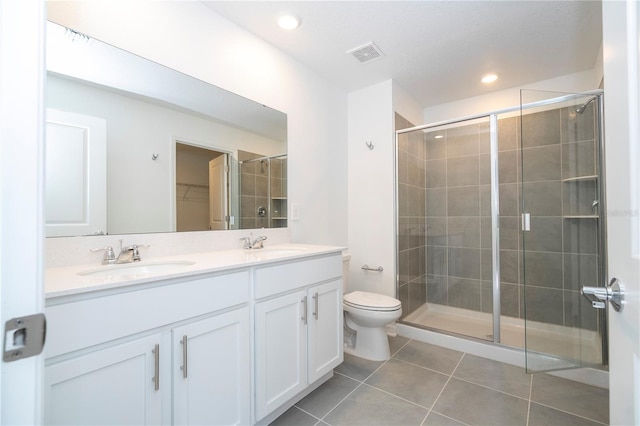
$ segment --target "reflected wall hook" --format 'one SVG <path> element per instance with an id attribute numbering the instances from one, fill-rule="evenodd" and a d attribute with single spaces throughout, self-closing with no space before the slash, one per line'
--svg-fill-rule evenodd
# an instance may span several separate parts
<path id="1" fill-rule="evenodd" d="M 367 141 L 365 142 L 366 146 L 370 149 L 368 150 L 373 150 L 374 148 L 374 146 L 372 142 L 371 141 Z"/>
<path id="2" fill-rule="evenodd" d="M 152 160 L 154 160 L 154 161 L 158 159 L 159 155 L 160 154 L 153 153 L 152 156 Z"/>

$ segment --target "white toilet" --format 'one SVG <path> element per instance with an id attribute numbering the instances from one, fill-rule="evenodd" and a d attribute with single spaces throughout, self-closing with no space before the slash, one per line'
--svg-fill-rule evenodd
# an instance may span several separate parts
<path id="1" fill-rule="evenodd" d="M 401 302 L 395 298 L 370 292 L 356 291 L 347 294 L 350 254 L 343 254 L 343 286 L 344 290 L 343 303 L 345 325 L 344 336 L 344 351 L 353 355 L 370 360 L 379 361 L 390 359 L 390 351 L 385 327 L 400 318 L 402 311 Z"/>

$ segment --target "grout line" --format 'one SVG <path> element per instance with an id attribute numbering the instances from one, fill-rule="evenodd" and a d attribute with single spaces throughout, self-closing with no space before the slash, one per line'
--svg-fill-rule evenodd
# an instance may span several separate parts
<path id="1" fill-rule="evenodd" d="M 349 379 L 359 383 L 363 383 L 361 381 L 354 378 L 345 374 L 334 370 L 334 374 L 336 375 L 340 375 L 341 376 Z"/>
<path id="2" fill-rule="evenodd" d="M 390 360 L 386 360 L 379 366 L 368 376 L 364 380 L 360 381 L 351 377 L 341 374 L 342 376 L 347 377 L 360 383 L 356 387 L 343 398 L 337 402 L 335 406 L 328 411 L 320 420 L 323 421 L 331 413 L 343 402 L 351 395 L 357 390 L 364 385 L 366 381 Z"/>
<path id="3" fill-rule="evenodd" d="M 410 404 L 418 407 L 427 410 L 427 415 L 430 410 L 428 407 L 407 399 L 403 397 L 378 387 L 365 383 L 363 383 L 363 385 L 381 392 L 393 397 L 397 398 Z"/>
<path id="4" fill-rule="evenodd" d="M 312 417 L 317 420 L 316 424 L 318 424 L 318 422 L 322 421 L 321 419 L 307 411 L 303 409 L 296 405 L 295 405 L 291 408 L 295 408 L 304 413 Z"/>
<path id="5" fill-rule="evenodd" d="M 591 422 L 603 425 L 609 426 L 609 423 L 604 423 L 600 421 L 578 414 L 561 409 L 557 407 L 552 406 L 542 403 L 534 401 L 531 401 L 531 403 L 539 405 L 543 407 L 558 411 L 571 416 L 590 421 Z"/>
<path id="6" fill-rule="evenodd" d="M 462 356 L 450 375 L 449 376 L 445 384 L 434 400 L 434 401 L 431 407 L 430 406 L 430 411 L 433 411 L 433 409 L 437 403 L 437 402 L 449 383 L 453 375 L 464 358 L 466 354 L 467 353 L 463 353 Z"/>
<path id="7" fill-rule="evenodd" d="M 455 376 L 455 378 L 452 374 L 452 377 L 460 381 L 461 381 L 477 386 L 481 387 L 485 389 L 491 390 L 498 393 L 516 398 L 521 400 L 528 401 L 529 401 L 528 398 L 509 393 L 502 390 L 496 389 L 489 386 L 477 383 L 460 377 Z"/>
<path id="8" fill-rule="evenodd" d="M 325 417 L 326 418 L 330 414 L 343 402 L 352 394 L 364 384 L 363 382 L 360 382 L 356 387 L 343 398 L 334 405 L 320 420 L 324 422 Z M 325 423 L 329 423 L 327 422 L 325 422 Z"/>
<path id="9" fill-rule="evenodd" d="M 406 342 L 392 354 L 391 353 L 390 359 L 392 358 L 408 345 L 413 339 L 408 339 L 407 342 Z"/>
<path id="10" fill-rule="evenodd" d="M 458 419 L 451 417 L 441 413 L 434 410 L 431 410 L 430 413 L 434 413 L 451 420 L 462 425 L 468 426 L 472 426 L 471 425 Z"/>
<path id="11" fill-rule="evenodd" d="M 530 377 L 529 394 L 527 411 L 526 424 L 528 426 L 530 421 L 531 404 L 531 400 L 533 387 L 533 374 L 531 374 Z"/>
<path id="12" fill-rule="evenodd" d="M 431 412 L 431 410 L 427 410 L 427 412 L 422 420 L 420 424 L 420 426 L 425 426 L 425 423 Z"/>
<path id="13" fill-rule="evenodd" d="M 442 375 L 447 377 L 451 376 L 451 374 L 436 370 L 432 369 L 428 367 L 410 362 L 405 360 L 399 359 L 394 358 L 396 361 L 420 368 L 424 370 Z"/>

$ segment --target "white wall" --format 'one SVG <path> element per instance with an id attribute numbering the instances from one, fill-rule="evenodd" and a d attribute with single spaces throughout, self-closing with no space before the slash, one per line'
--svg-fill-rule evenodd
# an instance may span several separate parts
<path id="1" fill-rule="evenodd" d="M 349 94 L 348 98 L 349 182 L 348 203 L 349 207 L 349 251 L 351 255 L 349 282 L 349 291 L 370 291 L 396 297 L 396 229 L 394 220 L 395 202 L 394 187 L 395 153 L 395 131 L 394 112 L 398 113 L 416 125 L 422 124 L 422 109 L 419 103 L 406 91 L 394 81 L 389 80 Z M 364 271 L 360 268 L 366 264 L 372 268 L 383 267 L 383 272 Z M 372 142 L 375 148 L 370 151 L 365 142 Z"/>
<path id="2" fill-rule="evenodd" d="M 300 204 L 300 221 L 290 221 L 289 228 L 291 240 L 295 242 L 342 245 L 347 245 L 347 161 L 346 94 L 322 79 L 305 67 L 263 41 L 226 20 L 198 2 L 144 1 L 113 2 L 106 0 L 96 0 L 81 2 L 48 2 L 48 17 L 52 20 L 114 45 L 284 112 L 288 115 L 289 204 Z M 215 240 L 227 241 L 215 232 L 206 236 L 215 244 Z"/>
<path id="3" fill-rule="evenodd" d="M 394 111 L 402 116 L 414 125 L 417 126 L 423 124 L 423 109 L 419 102 L 412 97 L 410 93 L 405 90 L 404 88 L 394 81 L 393 84 L 393 107 Z"/>
<path id="4" fill-rule="evenodd" d="M 393 182 L 394 132 L 392 80 L 387 81 L 348 94 L 348 114 L 349 118 L 348 133 L 348 150 L 349 170 L 348 174 L 349 238 L 349 250 L 351 257 L 349 280 L 349 290 L 370 291 L 395 296 L 395 248 Z M 360 268 L 365 264 L 374 267 L 383 266 L 384 272 L 365 272 Z M 369 140 L 375 146 L 371 151 L 366 145 Z"/>
<path id="5" fill-rule="evenodd" d="M 424 123 L 427 124 L 509 108 L 518 106 L 520 102 L 520 89 L 563 92 L 568 93 L 580 92 L 598 89 L 602 78 L 602 64 L 599 58 L 594 69 L 573 74 L 566 75 L 518 87 L 512 88 L 435 106 L 424 109 Z"/>

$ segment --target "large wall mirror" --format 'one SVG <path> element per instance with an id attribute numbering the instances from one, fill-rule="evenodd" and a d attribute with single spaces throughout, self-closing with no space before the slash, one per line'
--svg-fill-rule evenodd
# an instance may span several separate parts
<path id="1" fill-rule="evenodd" d="M 287 117 L 283 113 L 48 21 L 47 28 L 47 52 L 45 206 L 47 236 L 67 236 L 287 227 Z"/>

